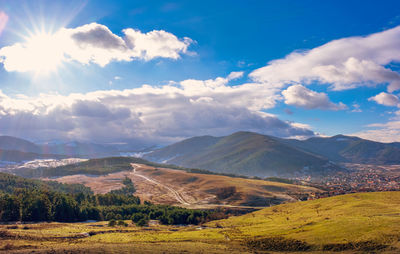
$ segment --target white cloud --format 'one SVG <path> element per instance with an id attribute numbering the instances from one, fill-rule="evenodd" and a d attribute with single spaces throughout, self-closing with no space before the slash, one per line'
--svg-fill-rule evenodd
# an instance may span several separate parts
<path id="1" fill-rule="evenodd" d="M 224 135 L 241 130 L 246 130 L 284 137 L 301 136 L 310 136 L 314 133 L 305 125 L 280 120 L 276 116 L 262 112 L 262 109 L 271 108 L 280 97 L 278 90 L 268 89 L 259 84 L 248 84 L 229 86 L 228 82 L 233 79 L 241 77 L 241 73 L 231 73 L 228 77 L 205 80 L 188 80 L 159 87 L 144 85 L 139 88 L 123 90 L 96 91 L 84 94 L 80 93 L 65 96 L 54 94 L 42 94 L 37 98 L 25 97 L 10 97 L 0 92 L 0 118 L 1 134 L 29 137 L 34 137 L 38 139 L 64 139 L 89 140 L 93 142 L 115 142 L 131 140 L 144 140 L 156 143 L 172 142 L 188 137 L 199 135 Z"/>
<path id="2" fill-rule="evenodd" d="M 62 62 L 67 61 L 75 61 L 84 64 L 88 64 L 92 63 L 104 66 L 113 61 L 132 61 L 138 59 L 142 59 L 147 61 L 159 57 L 163 58 L 178 59 L 181 54 L 189 53 L 187 49 L 193 41 L 187 37 L 180 39 L 172 34 L 162 30 L 156 30 L 146 33 L 129 28 L 123 30 L 124 37 L 117 36 L 105 26 L 97 23 L 93 23 L 74 28 L 63 28 L 53 34 L 39 34 L 27 39 L 27 41 L 0 48 L 0 57 L 6 71 L 17 71 L 21 72 L 34 71 L 46 71 L 49 69 L 54 68 Z"/>
<path id="3" fill-rule="evenodd" d="M 336 104 L 330 101 L 328 97 L 325 93 L 319 93 L 311 90 L 301 85 L 293 85 L 288 88 L 282 92 L 285 100 L 284 102 L 289 105 L 292 105 L 309 109 L 314 109 L 337 110 L 341 110 L 348 108 L 342 103 Z"/>
<path id="4" fill-rule="evenodd" d="M 372 129 L 361 131 L 357 133 L 351 134 L 352 135 L 358 136 L 362 138 L 376 141 L 381 142 L 400 142 L 400 121 L 395 120 L 397 121 L 390 121 L 386 123 L 376 124 L 372 124 L 367 127 L 372 128 Z"/>
<path id="5" fill-rule="evenodd" d="M 353 110 L 352 108 L 351 112 L 355 112 L 358 113 L 362 112 L 362 109 L 361 109 L 359 104 L 355 103 L 353 103 Z"/>
<path id="6" fill-rule="evenodd" d="M 370 101 L 374 101 L 379 104 L 387 106 L 399 106 L 399 98 L 395 95 L 383 92 L 382 92 L 377 95 L 369 98 L 368 100 Z"/>
<path id="7" fill-rule="evenodd" d="M 388 63 L 400 61 L 400 25 L 398 27 L 364 37 L 351 37 L 332 41 L 314 49 L 303 51 L 296 51 L 288 55 L 284 58 L 271 61 L 267 65 L 252 72 L 250 76 L 255 82 L 265 83 L 271 87 L 283 87 L 287 84 L 294 84 L 298 83 L 307 84 L 315 82 L 331 84 L 331 88 L 335 90 L 342 90 L 354 88 L 360 86 L 374 86 L 381 83 L 389 83 L 388 90 L 390 92 L 400 89 L 400 74 L 385 67 Z"/>

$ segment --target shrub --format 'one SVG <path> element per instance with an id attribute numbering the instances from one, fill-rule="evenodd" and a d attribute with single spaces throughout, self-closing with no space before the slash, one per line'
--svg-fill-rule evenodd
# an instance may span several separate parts
<path id="1" fill-rule="evenodd" d="M 141 219 L 135 224 L 140 227 L 147 226 L 148 224 L 148 220 L 144 218 Z"/>
<path id="2" fill-rule="evenodd" d="M 108 226 L 113 227 L 116 225 L 116 221 L 113 219 L 108 222 Z"/>
<path id="3" fill-rule="evenodd" d="M 272 237 L 272 238 L 250 239 L 245 240 L 245 245 L 247 245 L 250 249 L 264 251 L 279 251 L 277 252 L 284 251 L 306 251 L 310 249 L 311 247 L 309 244 L 303 241 L 293 239 L 289 239 L 281 237 Z"/>
<path id="4" fill-rule="evenodd" d="M 129 225 L 124 221 L 122 220 L 118 220 L 117 223 L 118 226 L 125 226 L 125 227 Z"/>

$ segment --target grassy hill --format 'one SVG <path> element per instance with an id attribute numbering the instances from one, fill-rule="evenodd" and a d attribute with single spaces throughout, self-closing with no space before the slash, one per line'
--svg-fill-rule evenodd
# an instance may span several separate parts
<path id="1" fill-rule="evenodd" d="M 0 225 L 0 231 L 6 232 L 0 238 L 5 249 L 18 251 L 22 250 L 49 251 L 55 248 L 60 252 L 64 250 L 68 252 L 104 253 L 111 252 L 127 253 L 131 252 L 166 253 L 177 253 L 181 252 L 198 253 L 267 253 L 298 251 L 308 251 L 305 253 L 337 253 L 342 250 L 348 253 L 400 253 L 400 192 L 378 192 L 376 193 L 363 193 L 339 196 L 317 200 L 279 205 L 241 216 L 207 223 L 203 229 L 194 226 L 184 227 L 162 226 L 156 225 L 144 228 L 137 227 L 128 221 L 129 225 L 125 227 L 109 227 L 106 222 L 79 224 L 41 224 L 25 225 L 25 229 L 21 228 L 9 229 Z M 90 236 L 82 237 L 82 232 L 90 232 Z M 36 234 L 40 229 L 40 235 Z"/>
<path id="2" fill-rule="evenodd" d="M 263 241 L 266 245 L 280 238 L 302 241 L 314 249 L 332 250 L 361 249 L 371 247 L 382 248 L 387 245 L 398 244 L 400 237 L 400 192 L 378 192 L 374 193 L 358 193 L 310 201 L 284 204 L 264 209 L 253 213 L 216 222 L 212 222 L 208 225 L 222 227 L 231 239 L 251 239 L 255 247 L 258 239 L 260 245 Z"/>
<path id="3" fill-rule="evenodd" d="M 142 164 L 136 164 L 135 169 L 135 175 L 131 171 L 124 171 L 103 176 L 88 176 L 76 175 L 60 177 L 55 180 L 64 183 L 79 183 L 91 188 L 96 193 L 104 193 L 121 187 L 121 182 L 127 177 L 131 179 L 135 186 L 136 191 L 135 194 L 143 200 L 149 201 L 155 204 L 161 204 L 178 205 L 193 208 L 207 208 L 240 206 L 241 207 L 264 207 L 285 202 L 292 202 L 302 199 L 306 199 L 311 195 L 322 190 L 312 187 L 278 182 L 274 182 L 255 179 L 248 179 L 218 175 L 192 173 L 182 170 L 178 170 L 162 167 L 154 167 Z M 175 193 L 179 193 L 180 199 L 178 199 L 170 189 L 175 190 Z M 144 176 L 152 181 L 144 181 L 143 176 Z M 153 182 L 161 183 L 158 185 Z"/>
<path id="4" fill-rule="evenodd" d="M 159 162 L 164 161 L 174 164 L 186 167 L 192 167 L 206 169 L 218 172 L 265 177 L 268 176 L 293 176 L 297 174 L 324 174 L 332 170 L 338 170 L 337 166 L 329 163 L 328 159 L 286 144 L 280 139 L 255 133 L 247 132 L 238 132 L 229 136 L 218 138 L 213 138 L 208 136 L 189 139 L 172 145 L 153 152 L 145 156 L 146 159 Z"/>

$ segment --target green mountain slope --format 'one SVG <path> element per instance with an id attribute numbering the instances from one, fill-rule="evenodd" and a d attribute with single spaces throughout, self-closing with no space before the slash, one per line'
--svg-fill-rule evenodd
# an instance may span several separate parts
<path id="1" fill-rule="evenodd" d="M 321 156 L 306 152 L 282 142 L 280 139 L 255 133 L 247 132 L 238 132 L 228 136 L 219 138 L 207 137 L 199 137 L 186 140 L 161 149 L 153 152 L 145 156 L 146 159 L 159 162 L 166 162 L 186 167 L 202 168 L 218 172 L 265 177 L 268 176 L 291 176 L 305 174 L 325 174 L 332 170 L 338 170 L 337 166 L 332 164 L 326 159 Z"/>

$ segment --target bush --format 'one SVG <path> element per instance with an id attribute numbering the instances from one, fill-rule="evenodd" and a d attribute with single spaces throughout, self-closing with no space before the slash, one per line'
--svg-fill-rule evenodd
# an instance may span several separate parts
<path id="1" fill-rule="evenodd" d="M 116 225 L 116 221 L 113 219 L 108 222 L 108 226 L 113 227 Z"/>
<path id="2" fill-rule="evenodd" d="M 140 213 L 137 213 L 133 214 L 131 218 L 133 223 L 137 223 L 138 222 L 142 219 L 144 219 L 148 220 L 148 216 L 146 214 Z"/>
<path id="3" fill-rule="evenodd" d="M 277 252 L 284 251 L 306 251 L 311 249 L 311 246 L 307 243 L 303 241 L 293 239 L 289 239 L 281 237 L 272 237 L 272 238 L 250 239 L 245 240 L 245 245 L 247 245 L 250 249 L 264 251 L 279 251 Z"/>
<path id="4" fill-rule="evenodd" d="M 122 220 L 118 220 L 117 223 L 118 226 L 125 226 L 125 227 L 129 225 L 124 221 Z"/>
<path id="5" fill-rule="evenodd" d="M 372 241 L 365 241 L 361 242 L 351 242 L 347 243 L 327 244 L 323 245 L 322 250 L 325 251 L 343 251 L 354 250 L 363 251 L 367 252 L 380 250 L 384 249 L 388 246 L 383 244 L 382 244 Z"/>
<path id="6" fill-rule="evenodd" d="M 136 226 L 143 227 L 143 226 L 147 226 L 149 221 L 148 220 L 148 219 L 143 218 L 139 220 L 136 224 Z"/>

